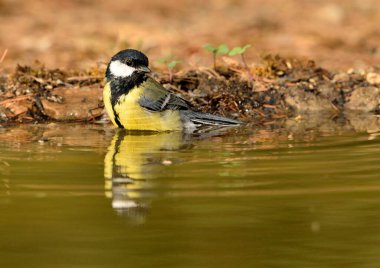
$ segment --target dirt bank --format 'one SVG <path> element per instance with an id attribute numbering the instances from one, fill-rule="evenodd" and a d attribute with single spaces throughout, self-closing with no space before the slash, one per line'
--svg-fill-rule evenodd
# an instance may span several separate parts
<path id="1" fill-rule="evenodd" d="M 267 55 L 246 70 L 240 63 L 229 58 L 221 59 L 215 69 L 203 67 L 175 73 L 171 80 L 166 72 L 157 72 L 152 75 L 167 88 L 189 100 L 200 110 L 240 119 L 246 122 L 264 123 L 279 119 L 292 117 L 301 120 L 306 117 L 312 115 L 333 120 L 345 120 L 351 113 L 369 116 L 380 114 L 380 68 L 373 68 L 366 70 L 342 72 L 333 72 L 320 67 L 310 60 L 286 58 L 274 55 Z M 20 122 L 45 122 L 50 121 L 73 122 L 96 122 L 105 119 L 102 100 L 103 69 L 97 68 L 85 71 L 65 71 L 58 69 L 47 69 L 39 62 L 32 66 L 18 66 L 12 74 L 2 74 L 0 82 L 0 119 L 1 123 Z"/>

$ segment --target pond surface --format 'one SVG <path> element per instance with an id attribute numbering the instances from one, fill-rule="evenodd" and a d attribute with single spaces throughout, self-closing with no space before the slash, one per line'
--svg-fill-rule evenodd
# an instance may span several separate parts
<path id="1" fill-rule="evenodd" d="M 343 128 L 319 130 L 266 127 L 234 130 L 222 136 L 215 134 L 208 137 L 184 137 L 178 133 L 133 135 L 104 126 L 88 125 L 58 125 L 50 124 L 0 128 L 0 267 L 293 267 L 379 267 L 380 259 L 380 139 L 376 133 L 357 132 Z"/>

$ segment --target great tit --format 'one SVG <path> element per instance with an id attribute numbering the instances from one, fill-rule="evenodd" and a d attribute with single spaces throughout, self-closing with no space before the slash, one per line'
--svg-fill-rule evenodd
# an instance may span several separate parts
<path id="1" fill-rule="evenodd" d="M 131 49 L 127 49 L 119 52 L 112 57 L 106 69 L 106 83 L 103 93 L 103 98 L 106 110 L 111 120 L 115 126 L 130 130 L 157 131 L 178 131 L 193 132 L 203 126 L 236 126 L 242 123 L 236 120 L 197 111 L 193 107 L 189 102 L 165 89 L 162 85 L 149 76 L 150 71 L 149 67 L 149 61 L 146 55 L 139 51 Z"/>

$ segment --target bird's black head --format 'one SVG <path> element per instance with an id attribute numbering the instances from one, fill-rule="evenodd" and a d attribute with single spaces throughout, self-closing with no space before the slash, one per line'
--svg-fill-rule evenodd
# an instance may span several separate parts
<path id="1" fill-rule="evenodd" d="M 107 67 L 106 73 L 106 77 L 108 81 L 116 78 L 125 79 L 131 78 L 136 79 L 140 77 L 145 76 L 146 73 L 150 72 L 149 65 L 149 61 L 146 55 L 139 51 L 131 49 L 126 49 L 119 52 L 112 57 Z"/>

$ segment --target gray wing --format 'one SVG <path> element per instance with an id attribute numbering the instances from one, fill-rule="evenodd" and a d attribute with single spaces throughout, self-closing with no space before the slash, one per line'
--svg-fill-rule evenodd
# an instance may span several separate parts
<path id="1" fill-rule="evenodd" d="M 193 109 L 190 103 L 183 99 L 166 90 L 163 86 L 150 77 L 140 86 L 143 88 L 143 93 L 138 103 L 144 108 L 153 111 L 157 112 L 167 110 L 184 110 Z"/>
<path id="2" fill-rule="evenodd" d="M 168 91 L 160 84 L 151 78 L 148 78 L 141 86 L 143 90 L 143 93 L 139 101 L 139 103 L 142 107 L 151 111 L 158 112 L 168 110 L 181 110 L 180 113 L 181 117 L 184 121 L 188 121 L 192 122 L 196 125 L 230 126 L 236 126 L 241 124 L 242 122 L 236 120 L 223 117 L 201 112 L 198 112 L 193 109 L 190 103 Z"/>

